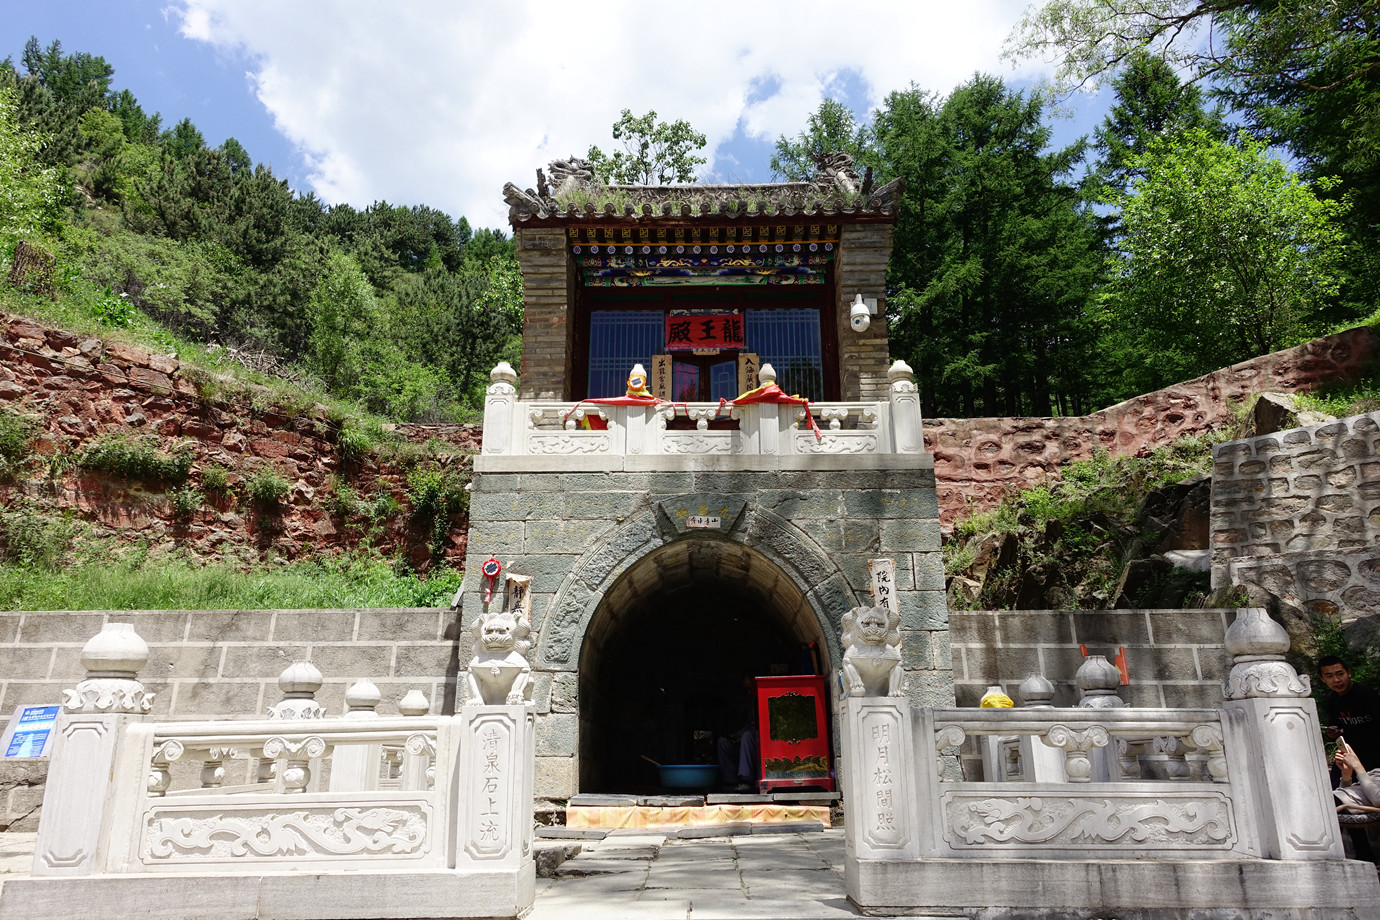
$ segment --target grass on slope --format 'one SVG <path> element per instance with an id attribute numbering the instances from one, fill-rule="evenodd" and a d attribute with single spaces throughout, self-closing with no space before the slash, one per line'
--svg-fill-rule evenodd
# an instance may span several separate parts
<path id="1" fill-rule="evenodd" d="M 152 562 L 127 561 L 115 565 L 93 561 L 57 570 L 11 563 L 0 565 L 0 610 L 255 609 L 418 607 L 448 606 L 460 582 L 460 573 L 449 569 L 433 572 L 424 578 L 412 573 L 398 573 L 384 560 L 357 558 L 287 563 L 272 570 L 243 571 L 230 564 L 199 566 L 175 559 Z"/>

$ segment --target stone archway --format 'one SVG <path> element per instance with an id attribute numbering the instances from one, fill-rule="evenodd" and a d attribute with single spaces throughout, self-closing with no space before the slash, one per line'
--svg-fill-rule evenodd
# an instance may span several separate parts
<path id="1" fill-rule="evenodd" d="M 696 582 L 685 573 L 699 573 L 715 594 L 709 610 L 739 610 L 740 621 L 765 624 L 759 638 L 769 644 L 816 644 L 815 652 L 825 673 L 837 667 L 842 653 L 838 633 L 841 616 L 860 600 L 835 558 L 793 521 L 737 496 L 715 493 L 691 493 L 654 500 L 645 510 L 608 529 L 570 565 L 554 597 L 534 617 L 533 667 L 552 676 L 552 697 L 576 714 L 573 725 L 555 725 L 550 750 L 574 755 L 569 774 L 576 791 L 590 791 L 598 778 L 582 762 L 602 742 L 597 713 L 600 688 L 590 677 L 618 664 L 615 657 L 600 653 L 618 635 L 629 605 L 681 603 L 681 593 Z M 689 516 L 707 511 L 720 525 L 709 530 L 690 527 Z M 730 633 L 731 619 L 721 622 L 720 632 Z M 749 619 L 740 615 L 747 608 L 754 612 Z"/>
<path id="2" fill-rule="evenodd" d="M 782 568 L 748 545 L 717 537 L 687 536 L 662 545 L 632 564 L 603 595 L 585 629 L 579 661 L 580 713 L 580 790 L 585 791 L 632 791 L 656 786 L 655 770 L 641 758 L 644 754 L 664 763 L 685 763 L 713 756 L 713 738 L 738 730 L 747 719 L 747 698 L 742 683 L 743 677 L 768 674 L 829 673 L 833 665 L 825 634 L 804 590 Z"/>

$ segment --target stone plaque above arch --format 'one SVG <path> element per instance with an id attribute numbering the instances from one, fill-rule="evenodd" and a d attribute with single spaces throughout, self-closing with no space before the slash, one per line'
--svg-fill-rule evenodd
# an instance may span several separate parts
<path id="1" fill-rule="evenodd" d="M 713 493 L 688 493 L 656 502 L 657 522 L 665 539 L 671 539 L 691 533 L 702 532 L 725 534 L 732 532 L 748 502 L 739 497 Z"/>

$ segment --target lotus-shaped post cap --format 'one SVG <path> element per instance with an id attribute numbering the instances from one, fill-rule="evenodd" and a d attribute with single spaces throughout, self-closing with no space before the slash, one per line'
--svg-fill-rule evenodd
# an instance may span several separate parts
<path id="1" fill-rule="evenodd" d="M 279 675 L 278 684 L 286 699 L 306 699 L 314 697 L 315 692 L 322 686 L 323 676 L 317 667 L 306 661 L 298 661 L 291 664 Z"/>
<path id="2" fill-rule="evenodd" d="M 133 679 L 147 662 L 149 654 L 148 646 L 129 623 L 106 623 L 100 632 L 91 638 L 82 649 L 81 660 L 89 678 L 118 678 Z"/>

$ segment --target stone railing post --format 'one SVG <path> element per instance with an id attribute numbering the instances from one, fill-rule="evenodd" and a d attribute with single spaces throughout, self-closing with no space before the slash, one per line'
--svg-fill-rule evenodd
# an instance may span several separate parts
<path id="1" fill-rule="evenodd" d="M 1068 778 L 1065 768 L 1065 755 L 1063 750 L 1046 744 L 1036 736 L 1026 734 L 1019 736 L 1020 753 L 1025 781 L 1038 782 L 1066 782 Z M 1055 687 L 1044 675 L 1032 673 L 1018 686 L 1018 692 L 1023 708 L 1034 709 L 1051 709 Z"/>
<path id="2" fill-rule="evenodd" d="M 275 773 L 279 790 L 290 793 L 317 792 L 320 785 L 320 758 L 327 751 L 317 738 L 301 742 L 288 742 L 281 738 L 273 738 L 263 746 L 263 759 L 275 762 L 282 761 Z M 316 666 L 306 661 L 298 661 L 291 664 L 281 672 L 278 682 L 284 698 L 268 708 L 267 717 L 271 720 L 297 721 L 324 719 L 325 711 L 315 698 L 315 694 L 323 684 L 323 676 Z"/>
<path id="3" fill-rule="evenodd" d="M 1124 708 L 1126 704 L 1117 694 L 1120 678 L 1120 671 L 1102 655 L 1088 655 L 1075 673 L 1075 683 L 1081 693 L 1077 708 L 1104 709 Z M 1086 751 L 1086 756 L 1092 768 L 1090 776 L 1085 774 L 1080 778 L 1074 764 L 1068 761 L 1076 756 L 1067 748 L 1066 770 L 1071 781 L 1116 781 L 1124 778 L 1119 747 L 1110 739 Z"/>
<path id="4" fill-rule="evenodd" d="M 743 406 L 740 426 L 747 440 L 749 452 L 767 456 L 777 456 L 792 451 L 791 433 L 783 426 L 783 416 L 790 414 L 781 412 L 783 407 L 775 403 L 757 403 Z M 776 383 L 776 372 L 770 363 L 761 364 L 758 375 L 759 387 Z"/>
<path id="5" fill-rule="evenodd" d="M 897 360 L 888 371 L 890 406 L 890 422 L 895 453 L 911 454 L 924 452 L 923 419 L 918 389 L 915 383 L 913 371 L 905 361 Z"/>
<path id="6" fill-rule="evenodd" d="M 72 690 L 64 691 L 63 707 L 54 742 L 34 856 L 33 875 L 92 875 L 97 864 L 98 852 L 110 840 L 109 811 L 113 797 L 110 786 L 117 757 L 129 724 L 148 716 L 154 695 L 145 691 L 137 677 L 148 658 L 148 647 L 128 623 L 109 623 L 83 647 L 81 660 L 87 676 Z"/>
<path id="7" fill-rule="evenodd" d="M 843 799 L 849 819 L 845 824 L 846 851 L 860 860 L 918 858 L 920 853 L 917 773 L 927 770 L 938 781 L 938 762 L 914 763 L 914 734 L 909 703 L 905 697 L 845 697 L 840 702 L 841 751 L 844 769 Z"/>
<path id="8" fill-rule="evenodd" d="M 1343 859 L 1343 855 L 1316 708 L 1310 696 L 1310 682 L 1283 659 L 1290 646 L 1288 633 L 1261 608 L 1242 609 L 1226 632 L 1226 648 L 1235 661 L 1228 678 L 1223 682 L 1226 714 L 1237 714 L 1244 721 L 1253 767 L 1248 771 L 1259 812 L 1257 818 L 1268 858 L 1298 860 Z"/>
<path id="9" fill-rule="evenodd" d="M 516 373 L 508 362 L 502 361 L 490 372 L 491 382 L 486 392 L 482 447 L 481 452 L 485 454 L 509 454 L 513 452 L 514 429 L 517 406 Z"/>
<path id="10" fill-rule="evenodd" d="M 335 746 L 331 761 L 330 791 L 372 791 L 379 787 L 382 750 L 379 744 L 350 744 Z M 345 699 L 347 707 L 346 720 L 365 721 L 379 718 L 376 709 L 381 700 L 380 692 L 374 683 L 365 678 L 353 684 L 346 692 Z"/>
<path id="11" fill-rule="evenodd" d="M 429 780 L 428 773 L 435 751 L 434 746 L 427 741 L 424 735 L 419 734 L 411 737 L 401 754 L 400 784 L 399 788 L 406 790 L 427 790 Z M 412 689 L 398 703 L 399 712 L 405 717 L 419 718 L 428 714 L 430 710 L 430 702 L 420 690 Z"/>
<path id="12" fill-rule="evenodd" d="M 458 779 L 459 783 L 459 821 L 456 869 L 481 869 L 519 866 L 532 861 L 532 820 L 535 761 L 535 708 L 530 705 L 480 705 L 463 707 L 455 718 L 460 734 Z"/>

